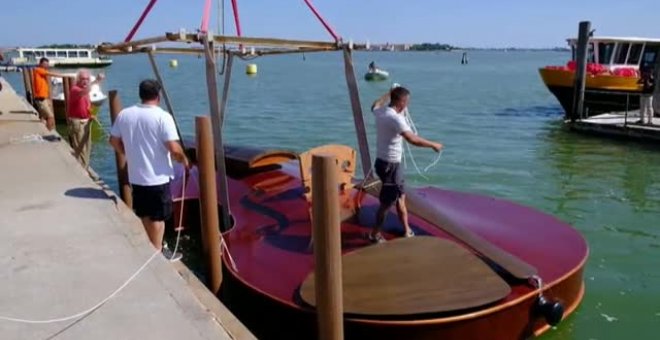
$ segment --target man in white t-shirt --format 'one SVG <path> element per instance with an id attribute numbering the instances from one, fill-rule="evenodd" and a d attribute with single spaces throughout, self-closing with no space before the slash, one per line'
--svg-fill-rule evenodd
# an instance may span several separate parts
<path id="1" fill-rule="evenodd" d="M 143 225 L 152 244 L 158 249 L 162 249 L 165 221 L 171 217 L 172 211 L 172 202 L 170 190 L 170 180 L 175 176 L 170 156 L 189 169 L 189 162 L 179 142 L 179 138 L 173 118 L 170 114 L 159 107 L 161 86 L 156 80 L 143 80 L 139 86 L 139 94 L 141 103 L 122 110 L 119 114 L 111 129 L 110 145 L 118 152 L 126 155 L 129 181 L 132 187 L 133 208 L 137 216 L 141 218 Z"/>
<path id="2" fill-rule="evenodd" d="M 377 157 L 374 167 L 376 172 L 382 183 L 382 188 L 379 196 L 380 206 L 377 212 L 375 227 L 369 235 L 370 241 L 379 243 L 385 241 L 380 231 L 385 219 L 388 210 L 395 202 L 399 219 L 404 228 L 404 234 L 407 238 L 415 235 L 409 225 L 405 198 L 403 171 L 400 165 L 403 153 L 403 139 L 416 146 L 432 148 L 436 153 L 441 150 L 442 144 L 427 140 L 413 133 L 403 114 L 409 104 L 410 92 L 402 87 L 396 87 L 375 101 L 372 106 L 372 112 L 374 113 L 377 130 Z"/>

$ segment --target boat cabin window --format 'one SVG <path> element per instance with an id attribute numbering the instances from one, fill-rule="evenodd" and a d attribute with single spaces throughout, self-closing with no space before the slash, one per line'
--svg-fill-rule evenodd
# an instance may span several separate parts
<path id="1" fill-rule="evenodd" d="M 627 62 L 628 65 L 638 65 L 640 61 L 642 52 L 644 45 L 641 43 L 636 43 L 631 46 Z"/>
<path id="2" fill-rule="evenodd" d="M 66 51 L 57 51 L 56 53 L 57 57 L 64 58 L 68 57 L 67 56 Z"/>
<path id="3" fill-rule="evenodd" d="M 31 51 L 26 51 L 22 53 L 23 55 L 23 57 L 28 58 L 28 59 L 34 57 L 34 53 Z"/>
<path id="4" fill-rule="evenodd" d="M 89 58 L 90 56 L 90 55 L 89 51 L 79 51 L 79 56 L 85 58 Z"/>
<path id="5" fill-rule="evenodd" d="M 598 60 L 600 64 L 610 64 L 612 60 L 612 56 L 614 53 L 615 43 L 610 42 L 612 43 L 599 43 L 598 48 Z"/>
<path id="6" fill-rule="evenodd" d="M 660 45 L 647 45 L 642 55 L 641 66 L 639 66 L 643 68 L 649 66 L 654 66 L 657 59 L 658 54 L 660 51 Z"/>
<path id="7" fill-rule="evenodd" d="M 622 43 L 618 45 L 617 51 L 615 57 L 614 63 L 617 64 L 625 64 L 628 54 L 628 52 L 630 45 L 629 43 Z"/>
<path id="8" fill-rule="evenodd" d="M 587 62 L 590 63 L 596 63 L 596 57 L 595 48 L 593 43 L 589 43 L 587 55 Z"/>
<path id="9" fill-rule="evenodd" d="M 54 51 L 46 51 L 46 57 L 56 57 L 56 52 Z"/>

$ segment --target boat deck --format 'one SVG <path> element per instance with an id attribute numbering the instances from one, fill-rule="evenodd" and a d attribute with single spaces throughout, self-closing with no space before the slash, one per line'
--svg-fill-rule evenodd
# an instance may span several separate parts
<path id="1" fill-rule="evenodd" d="M 649 125 L 637 123 L 640 118 L 638 110 L 628 112 L 615 112 L 602 114 L 579 120 L 573 122 L 567 121 L 568 126 L 573 130 L 607 136 L 614 137 L 635 139 L 642 141 L 655 142 L 660 141 L 660 118 L 657 117 L 653 118 L 653 124 Z"/>
<path id="2" fill-rule="evenodd" d="M 43 138 L 47 131 L 35 116 L 34 109 L 18 96 L 8 83 L 1 78 L 3 89 L 0 93 L 0 157 L 4 160 L 0 180 L 0 210 L 2 214 L 0 246 L 0 281 L 4 283 L 0 296 L 0 339 L 165 339 L 224 339 L 253 337 L 195 277 L 181 262 L 170 263 L 150 245 L 139 220 L 114 194 L 92 179 L 71 155 L 71 149 L 64 141 L 53 138 Z M 5 318 L 30 319 L 34 321 L 63 318 L 87 310 L 107 297 L 152 257 L 156 255 L 134 279 L 105 304 L 87 314 L 64 321 L 35 324 L 10 321 Z"/>

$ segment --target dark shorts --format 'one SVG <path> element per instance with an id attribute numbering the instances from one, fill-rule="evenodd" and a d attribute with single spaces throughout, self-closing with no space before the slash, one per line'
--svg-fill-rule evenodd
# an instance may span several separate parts
<path id="1" fill-rule="evenodd" d="M 403 171 L 400 163 L 393 163 L 384 161 L 380 159 L 376 159 L 375 166 L 375 170 L 382 183 L 382 188 L 380 192 L 379 198 L 381 205 L 390 206 L 396 202 L 404 193 L 404 186 Z"/>
<path id="2" fill-rule="evenodd" d="M 164 221 L 170 218 L 172 214 L 172 200 L 169 182 L 165 184 L 152 186 L 144 186 L 132 184 L 133 209 L 138 217 L 142 218 L 147 217 L 154 221 Z"/>

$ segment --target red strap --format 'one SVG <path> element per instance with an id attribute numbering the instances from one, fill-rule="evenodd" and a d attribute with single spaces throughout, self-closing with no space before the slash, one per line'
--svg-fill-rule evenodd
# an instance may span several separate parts
<path id="1" fill-rule="evenodd" d="M 149 4 L 147 6 L 140 17 L 127 36 L 124 41 L 127 42 L 131 41 L 131 40 L 138 29 L 141 25 L 143 21 L 152 8 L 156 2 L 158 0 L 150 0 Z"/>
<path id="2" fill-rule="evenodd" d="M 309 0 L 304 0 L 307 5 L 313 13 L 335 40 L 335 41 L 339 41 L 341 39 L 340 38 L 324 19 L 322 17 Z"/>
<path id="3" fill-rule="evenodd" d="M 208 28 L 209 20 L 211 9 L 211 1 L 213 0 L 206 0 L 201 24 L 200 30 L 203 34 L 208 32 Z M 223 15 L 219 13 L 218 13 L 218 15 Z M 220 0 L 223 1 L 225 0 Z M 218 33 L 220 32 L 215 32 Z"/>
<path id="4" fill-rule="evenodd" d="M 241 29 L 238 11 L 238 7 L 237 2 L 236 0 L 232 0 L 232 6 L 235 22 L 237 34 L 237 36 L 241 37 Z"/>

